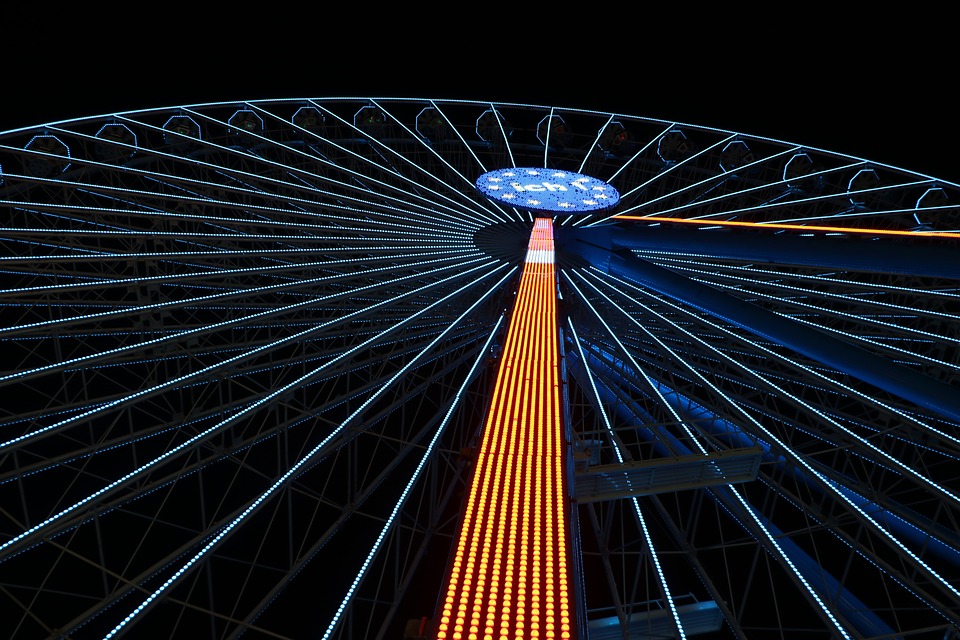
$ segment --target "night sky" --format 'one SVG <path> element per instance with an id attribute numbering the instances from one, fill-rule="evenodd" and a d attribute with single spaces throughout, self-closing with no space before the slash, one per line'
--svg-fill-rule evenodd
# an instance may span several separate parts
<path id="1" fill-rule="evenodd" d="M 594 15 L 588 8 L 536 17 L 536 28 L 520 29 L 521 15 L 501 16 L 504 26 L 495 29 L 497 6 L 483 10 L 492 15 L 465 14 L 457 26 L 446 12 L 428 20 L 421 9 L 378 10 L 336 9 L 308 16 L 268 16 L 262 6 L 213 18 L 188 10 L 134 20 L 103 10 L 95 15 L 81 8 L 76 16 L 35 12 L 28 7 L 5 10 L 2 29 L 6 45 L 0 77 L 0 131 L 105 113 L 222 101 L 318 97 L 401 97 L 479 100 L 589 109 L 668 120 L 772 138 L 888 164 L 952 182 L 960 182 L 958 103 L 949 21 L 916 9 L 899 7 L 897 15 L 841 15 L 808 4 L 802 16 L 723 13 L 705 16 L 644 16 Z"/>

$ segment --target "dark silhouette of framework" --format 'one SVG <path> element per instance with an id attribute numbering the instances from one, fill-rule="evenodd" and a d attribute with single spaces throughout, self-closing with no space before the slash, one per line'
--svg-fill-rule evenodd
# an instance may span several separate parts
<path id="1" fill-rule="evenodd" d="M 483 171 L 512 166 L 537 166 L 595 176 L 621 193 L 616 210 L 555 219 L 567 425 L 579 639 L 690 637 L 712 638 L 960 638 L 959 454 L 960 283 L 958 185 L 903 169 L 779 140 L 636 116 L 545 106 L 402 98 L 307 98 L 169 107 L 81 119 L 0 133 L 1 280 L 0 617 L 11 638 L 401 638 L 429 634 L 533 216 L 486 200 L 472 184 Z"/>

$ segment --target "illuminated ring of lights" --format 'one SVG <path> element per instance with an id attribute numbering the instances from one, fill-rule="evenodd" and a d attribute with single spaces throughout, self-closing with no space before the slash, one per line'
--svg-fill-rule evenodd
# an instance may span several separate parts
<path id="1" fill-rule="evenodd" d="M 792 638 L 945 637 L 960 628 L 960 547 L 954 534 L 960 514 L 960 396 L 933 392 L 960 379 L 960 266 L 952 243 L 960 239 L 960 185 L 857 158 L 735 132 L 599 112 L 540 106 L 360 96 L 178 106 L 86 118 L 0 133 L 0 205 L 8 215 L 0 242 L 4 412 L 0 445 L 0 605 L 10 637 L 28 640 L 128 637 L 401 637 L 404 628 L 457 640 L 637 637 L 663 621 L 664 634 L 743 638 L 762 627 Z M 619 200 L 598 214 L 505 205 L 472 185 L 483 171 L 509 165 L 586 171 L 616 186 Z M 483 441 L 489 409 L 508 416 L 495 440 Z M 534 225 L 555 227 L 557 244 L 529 243 Z M 539 139 L 534 122 L 564 128 Z M 529 445 L 532 432 L 543 433 L 551 448 Z"/>
<path id="2" fill-rule="evenodd" d="M 521 167 L 494 170 L 485 173 L 477 179 L 476 186 L 485 196 L 499 203 L 527 210 L 551 213 L 589 213 L 612 208 L 619 203 L 619 192 L 609 184 L 596 178 L 578 173 L 531 167 Z"/>

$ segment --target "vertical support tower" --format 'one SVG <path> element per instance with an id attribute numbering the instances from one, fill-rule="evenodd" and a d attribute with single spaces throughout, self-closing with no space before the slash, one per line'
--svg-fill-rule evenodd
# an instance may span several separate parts
<path id="1" fill-rule="evenodd" d="M 565 463 L 566 447 L 561 409 L 560 367 L 553 229 L 551 218 L 537 218 L 534 222 L 489 412 L 485 423 L 436 629 L 438 640 L 573 639 L 570 547 Z"/>

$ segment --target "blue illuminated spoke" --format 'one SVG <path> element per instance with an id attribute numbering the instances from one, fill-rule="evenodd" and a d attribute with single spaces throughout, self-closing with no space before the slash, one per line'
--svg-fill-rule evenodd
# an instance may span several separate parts
<path id="1" fill-rule="evenodd" d="M 189 105 L 85 118 L 0 134 L 0 390 L 0 608 L 11 637 L 41 640 L 55 630 L 78 640 L 155 632 L 166 637 L 398 637 L 414 625 L 432 625 L 494 383 L 534 214 L 554 216 L 562 407 L 568 444 L 575 585 L 576 640 L 625 624 L 622 635 L 696 635 L 713 619 L 720 638 L 747 638 L 771 629 L 785 640 L 836 637 L 945 637 L 959 628 L 960 523 L 960 424 L 949 391 L 960 366 L 960 290 L 951 244 L 960 240 L 960 186 L 914 172 L 792 142 L 664 120 L 560 107 L 430 99 L 342 97 Z M 617 206 L 565 199 L 579 185 L 615 190 Z M 905 374 L 894 381 L 870 374 L 874 364 Z M 808 334 L 844 352 L 804 347 Z"/>

